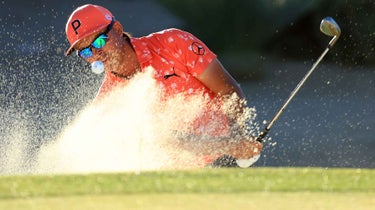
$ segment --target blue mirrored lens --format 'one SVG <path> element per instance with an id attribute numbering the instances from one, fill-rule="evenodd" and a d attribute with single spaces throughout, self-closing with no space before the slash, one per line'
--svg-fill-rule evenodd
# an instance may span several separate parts
<path id="1" fill-rule="evenodd" d="M 93 54 L 93 53 L 90 48 L 86 48 L 80 51 L 79 52 L 79 56 L 80 56 L 84 58 L 90 58 Z"/>
<path id="2" fill-rule="evenodd" d="M 102 34 L 94 40 L 91 45 L 93 47 L 97 49 L 99 49 L 103 48 L 106 44 L 108 37 L 107 35 L 103 34 Z M 93 57 L 93 53 L 90 46 L 87 48 L 83 49 L 80 51 L 78 53 L 79 56 L 86 59 L 91 57 L 92 55 Z"/>
<path id="3" fill-rule="evenodd" d="M 97 38 L 96 38 L 92 44 L 93 47 L 97 49 L 100 49 L 104 47 L 108 38 L 106 35 L 103 34 L 101 35 Z"/>

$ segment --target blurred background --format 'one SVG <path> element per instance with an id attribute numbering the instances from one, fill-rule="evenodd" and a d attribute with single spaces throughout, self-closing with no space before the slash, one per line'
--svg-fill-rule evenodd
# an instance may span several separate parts
<path id="1" fill-rule="evenodd" d="M 34 154 L 42 144 L 54 139 L 65 125 L 73 120 L 75 115 L 94 97 L 103 77 L 92 74 L 85 62 L 75 56 L 65 57 L 64 52 L 69 47 L 65 35 L 65 24 L 72 11 L 78 6 L 88 3 L 98 4 L 107 7 L 133 36 L 142 36 L 171 27 L 181 28 L 194 34 L 207 44 L 218 56 L 228 70 L 241 84 L 249 100 L 249 106 L 257 108 L 259 123 L 270 120 L 327 45 L 330 39 L 319 31 L 319 25 L 322 18 L 332 16 L 341 27 L 342 36 L 297 95 L 269 133 L 271 138 L 257 166 L 310 166 L 333 167 L 375 167 L 375 80 L 375 0 L 312 1 L 292 0 L 186 0 L 182 1 L 166 0 L 119 0 L 97 1 L 69 0 L 1 0 L 0 5 L 0 115 L 1 119 L 0 154 L 0 173 L 3 165 L 1 160 L 12 159 L 9 149 L 17 142 L 28 150 L 30 158 L 14 160 L 14 164 L 23 165 L 32 164 Z"/>

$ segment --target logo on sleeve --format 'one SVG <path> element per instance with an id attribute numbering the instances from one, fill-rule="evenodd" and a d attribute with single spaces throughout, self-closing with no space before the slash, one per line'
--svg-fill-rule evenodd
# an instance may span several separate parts
<path id="1" fill-rule="evenodd" d="M 204 55 L 205 53 L 205 49 L 202 45 L 202 44 L 197 42 L 193 42 L 191 46 L 192 51 L 196 54 L 199 55 Z"/>

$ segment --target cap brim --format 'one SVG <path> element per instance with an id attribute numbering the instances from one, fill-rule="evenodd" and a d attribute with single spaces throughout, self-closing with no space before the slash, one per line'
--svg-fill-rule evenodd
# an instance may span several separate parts
<path id="1" fill-rule="evenodd" d="M 74 44 L 73 42 L 73 46 L 72 44 L 68 49 L 65 54 L 65 56 L 69 56 L 74 50 L 74 45 L 75 45 L 77 41 L 79 41 L 78 39 Z"/>

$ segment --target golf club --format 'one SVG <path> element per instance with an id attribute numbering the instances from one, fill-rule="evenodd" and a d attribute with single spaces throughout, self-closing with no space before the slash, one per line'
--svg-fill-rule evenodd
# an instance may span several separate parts
<path id="1" fill-rule="evenodd" d="M 279 110 L 273 118 L 255 140 L 262 143 L 264 142 L 264 139 L 277 119 L 278 119 L 292 99 L 296 94 L 311 74 L 327 53 L 333 46 L 341 35 L 341 31 L 338 25 L 332 17 L 325 17 L 320 24 L 320 31 L 328 36 L 333 37 L 326 48 L 311 68 L 291 93 L 287 99 Z M 256 162 L 260 158 L 260 154 L 255 156 L 248 159 L 236 159 L 236 162 L 239 167 L 246 168 L 250 166 Z"/>
<path id="2" fill-rule="evenodd" d="M 324 51 L 313 65 L 311 68 L 291 93 L 287 100 L 286 100 L 282 106 L 273 118 L 268 124 L 265 128 L 263 132 L 262 131 L 256 139 L 256 141 L 261 142 L 263 142 L 265 137 L 268 133 L 275 122 L 280 116 L 284 110 L 308 78 L 327 53 L 333 46 L 341 35 L 341 31 L 339 26 L 338 25 L 332 17 L 326 17 L 321 21 L 320 26 L 320 31 L 328 36 L 333 37 Z"/>

